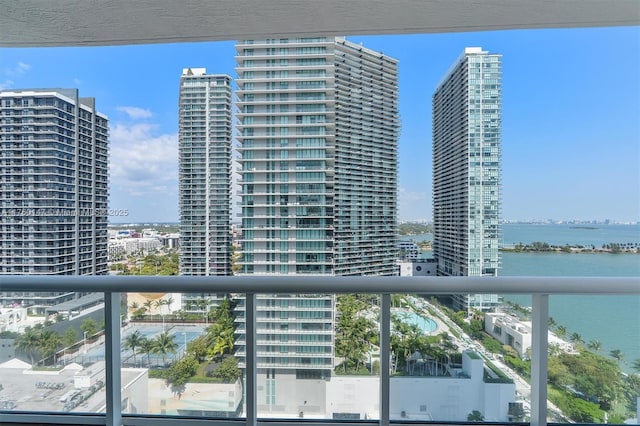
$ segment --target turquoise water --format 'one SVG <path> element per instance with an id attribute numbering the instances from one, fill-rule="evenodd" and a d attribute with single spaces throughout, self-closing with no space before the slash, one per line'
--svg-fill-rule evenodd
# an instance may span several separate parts
<path id="1" fill-rule="evenodd" d="M 636 359 L 640 359 L 640 295 L 628 296 L 596 296 L 572 295 L 570 296 L 552 296 L 549 303 L 550 315 L 558 323 L 568 328 L 570 334 L 575 332 L 580 334 L 585 342 L 598 339 L 604 348 L 599 353 L 607 355 L 612 349 L 621 349 L 627 363 L 620 366 L 625 370 L 630 371 L 629 364 Z M 640 254 L 618 254 L 502 253 L 502 267 L 499 272 L 499 276 L 617 276 L 638 277 L 640 292 Z M 508 245 L 538 241 L 556 245 L 594 245 L 599 248 L 602 244 L 615 243 L 640 243 L 640 225 L 592 225 L 598 229 L 574 228 L 568 225 L 550 225 L 504 224 L 503 229 L 504 243 Z M 527 306 L 531 306 L 531 296 L 505 295 L 505 299 Z M 430 233 L 402 238 L 417 241 L 433 239 Z M 431 257 L 431 253 L 425 252 L 423 257 Z"/>
<path id="2" fill-rule="evenodd" d="M 425 333 L 431 333 L 437 329 L 437 325 L 435 321 L 430 318 L 426 318 L 419 315 L 415 313 L 410 311 L 400 310 L 394 310 L 394 314 L 398 315 L 405 323 L 416 325 Z"/>
<path id="3" fill-rule="evenodd" d="M 568 296 L 551 296 L 549 303 L 550 316 L 558 323 L 568 328 L 570 334 L 575 332 L 580 334 L 585 342 L 598 339 L 602 344 L 601 354 L 607 355 L 612 349 L 621 349 L 627 363 L 620 366 L 626 371 L 631 371 L 629 364 L 636 359 L 640 359 L 640 295 L 628 296 L 599 296 L 572 295 Z M 594 254 L 502 253 L 502 267 L 498 275 L 507 276 L 618 276 L 638 277 L 640 292 L 640 254 Z M 606 243 L 631 243 L 640 242 L 640 226 L 602 225 L 595 230 L 589 229 L 576 229 L 563 225 L 505 225 L 503 229 L 505 243 L 542 241 L 551 244 L 592 244 L 598 247 Z M 531 296 L 505 295 L 505 299 L 513 301 L 527 306 L 531 306 Z"/>

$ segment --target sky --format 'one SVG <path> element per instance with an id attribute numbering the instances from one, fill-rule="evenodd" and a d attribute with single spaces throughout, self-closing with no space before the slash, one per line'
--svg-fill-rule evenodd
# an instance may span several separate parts
<path id="1" fill-rule="evenodd" d="M 347 37 L 352 41 L 399 59 L 399 93 L 402 128 L 399 144 L 399 220 L 432 220 L 431 97 L 437 84 L 465 47 L 477 46 L 503 56 L 503 172 L 502 217 L 507 220 L 591 220 L 640 221 L 640 26 L 563 30 L 523 30 L 425 35 Z M 56 48 L 0 48 L 0 90 L 31 88 L 78 88 L 82 97 L 95 97 L 98 110 L 110 118 L 110 208 L 128 210 L 128 217 L 110 217 L 111 222 L 178 222 L 178 168 L 177 117 L 179 80 L 183 67 L 206 67 L 208 73 L 225 73 L 235 77 L 234 42 L 218 42 L 106 47 Z"/>

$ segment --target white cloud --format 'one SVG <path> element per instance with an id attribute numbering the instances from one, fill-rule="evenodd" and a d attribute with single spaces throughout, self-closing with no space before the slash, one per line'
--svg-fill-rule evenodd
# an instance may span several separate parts
<path id="1" fill-rule="evenodd" d="M 155 125 L 147 123 L 128 124 L 116 123 L 110 130 L 111 147 L 110 152 L 110 172 L 113 189 L 135 196 L 142 196 L 151 195 L 161 197 L 177 192 L 178 166 L 178 159 L 177 134 L 166 134 L 154 135 Z"/>
<path id="2" fill-rule="evenodd" d="M 125 113 L 132 119 L 139 119 L 150 118 L 152 117 L 152 113 L 150 110 L 137 107 L 129 106 L 121 106 L 116 108 L 117 110 Z"/>
<path id="3" fill-rule="evenodd" d="M 13 77 L 20 76 L 26 73 L 31 67 L 30 65 L 22 62 L 18 62 L 17 65 L 11 68 L 5 68 L 5 74 L 10 77 Z"/>
<path id="4" fill-rule="evenodd" d="M 12 87 L 14 83 L 14 81 L 8 79 L 0 83 L 0 90 L 4 90 L 8 89 Z"/>
<path id="5" fill-rule="evenodd" d="M 73 81 L 74 85 L 78 86 L 82 84 L 83 82 L 82 80 L 78 78 L 75 78 L 71 81 Z"/>

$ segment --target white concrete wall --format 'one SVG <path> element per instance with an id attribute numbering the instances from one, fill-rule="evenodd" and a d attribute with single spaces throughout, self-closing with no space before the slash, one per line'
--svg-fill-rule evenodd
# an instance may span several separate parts
<path id="1" fill-rule="evenodd" d="M 497 383 L 485 383 L 483 393 L 484 397 L 484 405 L 483 409 L 479 410 L 484 416 L 484 421 L 503 421 L 508 420 L 508 408 L 510 402 L 515 402 L 515 392 L 516 388 L 514 383 L 509 384 Z"/>
<path id="2" fill-rule="evenodd" d="M 325 413 L 326 397 L 325 380 L 317 379 L 296 379 L 296 375 L 294 370 L 276 370 L 275 379 L 275 404 L 267 403 L 267 381 L 266 374 L 260 373 L 257 377 L 257 393 L 258 411 L 261 416 L 268 417 L 273 416 L 298 417 L 301 411 L 305 418 L 325 418 Z"/>
<path id="3" fill-rule="evenodd" d="M 326 409 L 327 417 L 331 418 L 334 413 L 360 413 L 360 419 L 379 417 L 380 385 L 380 381 L 378 376 L 333 376 L 330 381 L 326 383 L 326 390 L 327 398 Z"/>

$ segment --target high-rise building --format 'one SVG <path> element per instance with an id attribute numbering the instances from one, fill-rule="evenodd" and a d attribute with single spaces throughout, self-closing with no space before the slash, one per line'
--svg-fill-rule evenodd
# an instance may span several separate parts
<path id="1" fill-rule="evenodd" d="M 180 214 L 180 274 L 206 276 L 215 275 L 230 275 L 230 247 L 231 241 L 230 222 L 231 158 L 232 126 L 231 93 L 231 79 L 228 75 L 207 74 L 205 68 L 188 68 L 183 70 L 180 82 L 179 107 L 179 192 Z"/>
<path id="2" fill-rule="evenodd" d="M 240 41 L 236 46 L 237 56 L 239 125 L 242 221 L 242 274 L 265 275 L 396 275 L 397 187 L 397 145 L 399 132 L 397 60 L 341 38 L 315 37 Z M 334 295 L 279 295 L 258 295 L 257 302 L 257 349 L 259 374 L 266 372 L 267 388 L 270 374 L 296 373 L 291 377 L 319 378 L 333 369 Z"/>
<path id="3" fill-rule="evenodd" d="M 244 41 L 237 44 L 239 128 L 241 147 L 243 246 L 242 272 L 248 274 L 391 275 L 395 273 L 397 201 L 397 142 L 399 130 L 397 73 L 397 60 L 340 38 L 319 37 Z"/>
<path id="4" fill-rule="evenodd" d="M 35 90 L 0 90 L 0 217 L 0 274 L 102 275 L 107 273 L 108 157 L 108 118 L 96 110 L 94 98 L 80 98 L 78 89 L 39 89 Z M 39 295 L 21 295 L 37 304 L 49 305 L 73 298 L 73 293 Z M 8 300 L 19 295 L 3 294 Z"/>
<path id="5" fill-rule="evenodd" d="M 433 254 L 437 261 L 438 274 L 453 276 L 496 276 L 500 265 L 499 246 L 500 241 L 501 177 L 501 55 L 488 53 L 480 48 L 466 48 L 441 81 L 433 96 L 433 198 L 434 232 Z M 454 306 L 459 309 L 473 308 L 486 310 L 498 304 L 498 295 L 469 295 L 453 297 Z"/>

